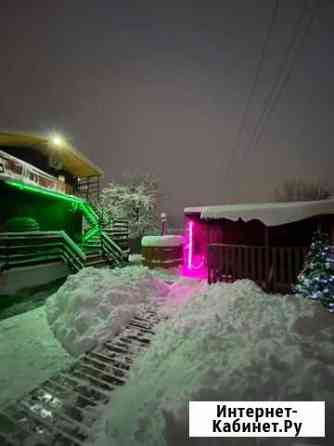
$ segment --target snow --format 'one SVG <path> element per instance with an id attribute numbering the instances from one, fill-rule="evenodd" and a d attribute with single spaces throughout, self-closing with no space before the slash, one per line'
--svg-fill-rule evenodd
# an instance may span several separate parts
<path id="1" fill-rule="evenodd" d="M 333 316 L 329 314 L 317 303 L 298 296 L 268 295 L 255 284 L 247 279 L 230 284 L 216 284 L 210 286 L 198 283 L 189 284 L 195 292 L 173 312 L 169 320 L 160 324 L 149 348 L 139 356 L 132 369 L 127 383 L 113 392 L 112 400 L 105 410 L 104 415 L 94 427 L 95 437 L 94 446 L 144 446 L 164 446 L 193 444 L 197 446 L 225 444 L 225 440 L 200 438 L 191 440 L 187 438 L 187 413 L 189 400 L 232 400 L 247 401 L 326 400 L 326 414 L 327 438 L 320 441 L 322 445 L 333 445 L 334 405 L 334 390 L 332 385 L 334 377 L 334 325 Z M 272 446 L 295 446 L 309 443 L 307 439 L 263 438 L 261 444 Z M 229 445 L 258 445 L 255 439 L 227 439 Z M 175 300 L 179 299 L 182 294 L 181 288 L 188 284 L 184 281 L 174 285 Z"/>
<path id="2" fill-rule="evenodd" d="M 267 226 L 274 226 L 293 222 L 319 215 L 323 215 L 334 214 L 334 198 L 317 201 L 305 201 L 281 203 L 282 202 L 266 203 L 238 204 L 217 206 L 197 207 L 190 207 L 184 209 L 185 214 L 195 213 L 200 215 L 202 219 L 220 219 L 225 218 L 234 221 L 241 219 L 246 222 L 255 219 L 262 221 Z"/>
<path id="3" fill-rule="evenodd" d="M 7 319 L 0 321 L 0 408 L 7 404 L 20 398 L 26 393 L 61 370 L 68 367 L 72 364 L 73 360 L 69 354 L 65 351 L 54 337 L 49 327 L 46 317 L 44 307 L 39 308 Z"/>
<path id="4" fill-rule="evenodd" d="M 181 246 L 183 243 L 183 236 L 177 235 L 166 235 L 162 236 L 144 236 L 142 239 L 141 243 L 142 247 L 170 247 Z"/>
<path id="5" fill-rule="evenodd" d="M 106 269 L 86 268 L 74 275 L 69 276 L 63 286 L 46 301 L 46 310 L 49 323 L 54 334 L 68 352 L 75 356 L 93 348 L 100 342 L 118 333 L 121 329 L 139 310 L 143 305 L 152 303 L 157 297 L 166 295 L 169 291 L 169 287 L 163 280 L 156 277 L 148 268 L 141 266 L 129 266 L 125 268 Z"/>

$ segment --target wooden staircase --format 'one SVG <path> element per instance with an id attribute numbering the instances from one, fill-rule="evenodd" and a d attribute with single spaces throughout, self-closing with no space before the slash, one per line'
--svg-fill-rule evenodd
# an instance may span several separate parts
<path id="1" fill-rule="evenodd" d="M 108 260 L 104 254 L 101 244 L 100 238 L 99 236 L 95 236 L 87 241 L 82 243 L 81 246 L 82 251 L 86 254 L 86 258 L 85 267 L 105 267 L 109 264 Z"/>
<path id="2" fill-rule="evenodd" d="M 104 231 L 111 240 L 112 240 L 121 248 L 124 258 L 127 259 L 129 255 L 129 251 L 128 230 L 128 221 L 124 219 L 116 219 L 111 222 L 111 227 L 104 227 Z"/>
<path id="3" fill-rule="evenodd" d="M 75 273 L 85 266 L 86 258 L 85 254 L 75 242 L 63 231 L 32 231 L 30 232 L 6 232 L 0 233 L 0 272 L 11 269 L 16 268 L 46 264 L 53 262 L 62 261 L 67 264 L 70 270 Z"/>

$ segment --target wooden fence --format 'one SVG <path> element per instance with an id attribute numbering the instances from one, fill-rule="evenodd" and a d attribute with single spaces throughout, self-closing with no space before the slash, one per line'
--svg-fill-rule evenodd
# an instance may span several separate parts
<path id="1" fill-rule="evenodd" d="M 296 281 L 297 276 L 302 268 L 304 260 L 308 247 L 273 247 L 257 246 L 214 244 L 210 244 L 208 248 L 208 280 L 209 284 L 219 281 L 233 281 L 237 279 L 247 278 L 254 281 L 267 290 L 275 292 L 288 292 L 291 287 Z"/>

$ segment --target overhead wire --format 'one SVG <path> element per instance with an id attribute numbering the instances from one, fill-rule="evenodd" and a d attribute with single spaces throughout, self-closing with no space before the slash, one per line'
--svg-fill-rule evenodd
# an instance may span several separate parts
<path id="1" fill-rule="evenodd" d="M 228 173 L 231 173 L 231 169 L 227 172 L 226 170 L 232 163 L 234 157 L 237 153 L 240 148 L 241 138 L 247 123 L 247 116 L 252 100 L 257 88 L 260 76 L 265 60 L 265 54 L 269 43 L 271 39 L 275 23 L 277 19 L 279 7 L 279 0 L 275 0 L 272 7 L 270 19 L 268 27 L 266 32 L 265 37 L 260 54 L 254 78 L 248 94 L 242 114 L 235 141 L 235 143 L 232 150 L 231 149 L 230 162 L 225 162 L 225 178 L 227 182 Z"/>
<path id="2" fill-rule="evenodd" d="M 266 35 L 258 63 L 254 79 L 247 98 L 243 112 L 236 140 L 235 150 L 236 148 L 237 150 L 240 144 L 241 136 L 246 126 L 247 120 L 247 116 L 251 102 L 256 91 L 261 72 L 264 64 L 265 58 L 265 54 L 272 35 L 275 23 L 278 15 L 279 5 L 279 0 L 275 0 L 272 10 L 271 19 L 267 30 Z"/>
<path id="3" fill-rule="evenodd" d="M 279 68 L 277 74 L 274 84 L 269 94 L 267 95 L 261 115 L 257 121 L 251 142 L 248 146 L 249 150 L 248 155 L 254 152 L 258 145 L 263 135 L 265 122 L 269 119 L 280 97 L 292 74 L 298 54 L 298 50 L 302 47 L 305 41 L 306 37 L 310 30 L 315 17 L 316 10 L 318 5 L 317 0 L 315 0 L 309 16 L 305 2 L 298 19 L 295 25 L 293 35 L 291 39 L 285 55 Z M 299 33 L 298 31 L 298 27 L 305 21 L 305 25 Z"/>

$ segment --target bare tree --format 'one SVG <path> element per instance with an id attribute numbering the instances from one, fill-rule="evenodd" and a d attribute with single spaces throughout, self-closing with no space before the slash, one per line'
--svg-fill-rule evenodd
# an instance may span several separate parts
<path id="1" fill-rule="evenodd" d="M 332 193 L 327 183 L 319 180 L 312 180 L 312 181 L 299 178 L 294 179 L 286 180 L 280 187 L 275 190 L 275 201 L 283 202 L 298 201 L 306 201 L 321 200 L 328 199 L 332 194 Z"/>

